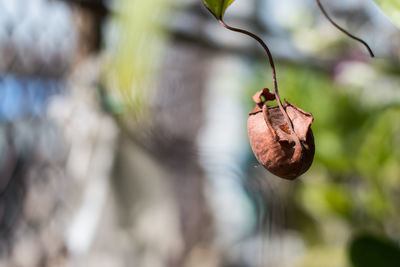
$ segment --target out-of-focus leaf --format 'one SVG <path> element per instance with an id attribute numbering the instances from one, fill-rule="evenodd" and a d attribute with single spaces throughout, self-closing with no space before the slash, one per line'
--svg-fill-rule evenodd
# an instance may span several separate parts
<path id="1" fill-rule="evenodd" d="M 349 218 L 351 215 L 351 211 L 353 208 L 353 200 L 351 194 L 344 186 L 336 185 L 332 183 L 328 183 L 322 180 L 318 182 L 314 181 L 309 183 L 301 189 L 301 197 L 300 201 L 304 206 L 307 211 L 315 217 L 332 216 L 340 216 L 344 218 Z"/>
<path id="2" fill-rule="evenodd" d="M 375 0 L 375 1 L 377 4 L 383 11 L 393 22 L 393 23 L 399 27 L 400 27 L 400 1 L 396 0 Z"/>
<path id="3" fill-rule="evenodd" d="M 364 234 L 356 237 L 351 241 L 348 252 L 349 256 L 352 266 L 357 267 L 396 267 L 400 266 L 400 248 L 394 243 L 382 237 L 376 237 L 372 235 L 368 234 Z"/>
<path id="4" fill-rule="evenodd" d="M 203 2 L 207 9 L 218 19 L 222 19 L 224 15 L 226 10 L 234 1 L 235 0 L 203 0 Z"/>
<path id="5" fill-rule="evenodd" d="M 390 187 L 397 185 L 399 181 L 398 176 L 400 161 L 400 154 L 398 149 L 396 149 L 400 143 L 398 137 L 400 133 L 400 126 L 396 123 L 392 123 L 397 121 L 400 115 L 400 109 L 397 107 L 393 107 L 376 114 L 367 125 L 365 138 L 363 139 L 361 148 L 357 157 L 356 164 L 360 173 L 367 177 L 369 176 L 380 177 L 379 182 Z"/>
<path id="6" fill-rule="evenodd" d="M 339 215 L 346 217 L 350 216 L 352 201 L 351 194 L 347 191 L 345 187 L 340 187 L 342 186 L 332 184 L 332 185 L 327 186 L 324 193 L 325 197 L 325 201 L 326 201 L 330 209 L 330 210 Z"/>
<path id="7" fill-rule="evenodd" d="M 157 87 L 158 77 L 161 70 L 161 62 L 164 56 L 165 48 L 168 41 L 168 34 L 162 26 L 160 22 L 164 18 L 161 16 L 153 16 L 150 14 L 168 14 L 172 0 L 161 0 L 141 1 L 123 0 L 118 2 L 116 15 L 112 16 L 106 30 L 107 51 L 108 59 L 105 64 L 104 72 L 105 98 L 106 104 L 116 113 L 123 112 L 132 118 L 137 118 L 145 113 L 151 96 Z"/>
<path id="8" fill-rule="evenodd" d="M 346 266 L 346 253 L 343 247 L 335 246 L 330 246 L 320 245 L 312 247 L 306 255 L 302 263 L 298 266 L 305 267 L 322 267 L 320 266 L 329 267 Z"/>

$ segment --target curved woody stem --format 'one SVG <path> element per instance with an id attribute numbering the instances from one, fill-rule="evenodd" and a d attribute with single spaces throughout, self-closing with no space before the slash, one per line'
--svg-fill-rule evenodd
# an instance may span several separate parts
<path id="1" fill-rule="evenodd" d="M 277 101 L 279 107 L 290 129 L 294 132 L 293 126 L 291 121 L 285 109 L 282 104 L 279 94 L 278 88 L 276 71 L 274 61 L 271 53 L 268 47 L 262 39 L 256 35 L 246 30 L 229 26 L 222 19 L 218 19 L 219 23 L 224 27 L 229 30 L 247 35 L 254 39 L 262 46 L 266 53 L 267 53 L 272 72 L 274 89 L 275 97 Z"/>
<path id="2" fill-rule="evenodd" d="M 345 34 L 351 38 L 361 43 L 365 46 L 369 53 L 371 57 L 374 57 L 374 53 L 373 52 L 367 43 L 363 40 L 351 34 L 344 29 L 332 20 L 321 3 L 320 0 L 315 0 L 319 8 L 325 17 L 329 20 L 332 25 Z"/>

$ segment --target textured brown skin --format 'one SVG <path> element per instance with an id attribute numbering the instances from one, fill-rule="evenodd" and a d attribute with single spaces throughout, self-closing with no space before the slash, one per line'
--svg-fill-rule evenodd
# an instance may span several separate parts
<path id="1" fill-rule="evenodd" d="M 309 169 L 313 161 L 315 150 L 314 137 L 310 127 L 313 120 L 313 116 L 288 103 L 285 103 L 285 108 L 293 126 L 294 134 L 290 129 L 284 119 L 279 107 L 267 107 L 266 104 L 260 104 L 253 110 L 248 119 L 248 131 L 251 147 L 258 161 L 268 170 L 272 173 L 282 178 L 292 180 L 298 177 Z"/>

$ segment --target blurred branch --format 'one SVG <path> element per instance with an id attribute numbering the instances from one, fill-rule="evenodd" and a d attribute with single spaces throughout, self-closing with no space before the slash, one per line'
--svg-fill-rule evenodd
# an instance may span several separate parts
<path id="1" fill-rule="evenodd" d="M 177 43 L 181 42 L 189 45 L 198 46 L 217 54 L 222 52 L 236 55 L 237 56 L 243 56 L 262 60 L 265 56 L 262 49 L 254 49 L 254 45 L 249 46 L 236 43 L 224 43 L 213 41 L 209 33 L 203 30 L 209 28 L 206 24 L 215 22 L 206 17 L 203 13 L 193 8 L 189 8 L 185 15 L 185 18 L 189 17 L 194 22 L 185 24 L 185 27 L 178 26 L 173 22 L 165 25 L 166 29 L 171 33 L 172 41 Z M 248 27 L 264 39 L 270 40 L 272 50 L 277 61 L 294 66 L 316 70 L 320 72 L 331 73 L 335 65 L 333 61 L 323 60 L 319 58 L 302 54 L 293 47 L 293 52 L 301 55 L 297 57 L 288 56 L 275 51 L 274 47 L 286 46 L 292 41 L 285 38 L 269 35 L 265 33 L 257 22 L 250 20 L 243 21 L 243 19 L 238 17 L 232 17 L 230 21 L 239 21 L 241 25 L 251 25 Z M 400 63 L 394 57 L 386 60 L 387 64 L 379 64 L 380 71 L 396 74 L 400 74 Z M 173 16 L 177 21 L 184 20 L 179 18 L 179 14 L 174 14 Z"/>
<path id="2" fill-rule="evenodd" d="M 91 11 L 95 13 L 104 14 L 104 15 L 110 12 L 109 11 L 109 10 L 102 0 L 59 0 L 67 3 L 75 5 L 81 8 L 89 9 Z"/>
<path id="3" fill-rule="evenodd" d="M 173 42 L 180 42 L 192 45 L 201 47 L 216 53 L 222 52 L 232 54 L 249 57 L 257 59 L 265 58 L 265 55 L 261 49 L 253 49 L 253 44 L 251 47 L 245 46 L 241 46 L 226 44 L 220 44 L 213 41 L 204 33 L 199 33 L 195 31 L 178 29 L 170 25 L 166 25 L 167 29 L 171 34 Z M 300 59 L 295 59 L 284 57 L 280 54 L 275 55 L 278 61 L 295 65 L 302 66 L 307 65 L 307 67 L 313 69 L 317 69 L 320 71 L 330 72 L 331 70 L 325 62 L 319 59 L 315 58 L 308 57 L 304 57 Z M 206 24 L 208 21 L 202 21 L 201 24 Z M 276 39 L 267 37 L 266 39 Z"/>
<path id="4" fill-rule="evenodd" d="M 88 53 L 97 52 L 102 48 L 103 40 L 102 27 L 105 20 L 110 13 L 109 9 L 102 0 L 59 0 L 75 6 L 81 9 L 81 15 L 85 20 L 84 27 L 80 30 L 81 34 L 81 38 L 84 44 L 83 44 L 88 51 L 84 50 L 83 54 Z"/>

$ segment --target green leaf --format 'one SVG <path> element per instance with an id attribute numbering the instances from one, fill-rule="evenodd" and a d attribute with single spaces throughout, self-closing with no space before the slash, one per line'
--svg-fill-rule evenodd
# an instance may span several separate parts
<path id="1" fill-rule="evenodd" d="M 350 244 L 349 249 L 349 255 L 352 266 L 357 267 L 396 267 L 400 266 L 400 249 L 398 245 L 387 239 L 383 237 L 379 237 L 369 234 L 362 234 L 353 239 Z"/>
<path id="2" fill-rule="evenodd" d="M 234 1 L 235 0 L 203 0 L 203 2 L 206 7 L 218 20 L 222 19 L 224 15 L 226 10 Z"/>
<path id="3" fill-rule="evenodd" d="M 375 0 L 376 3 L 391 20 L 396 26 L 400 27 L 400 1 L 398 0 Z"/>

